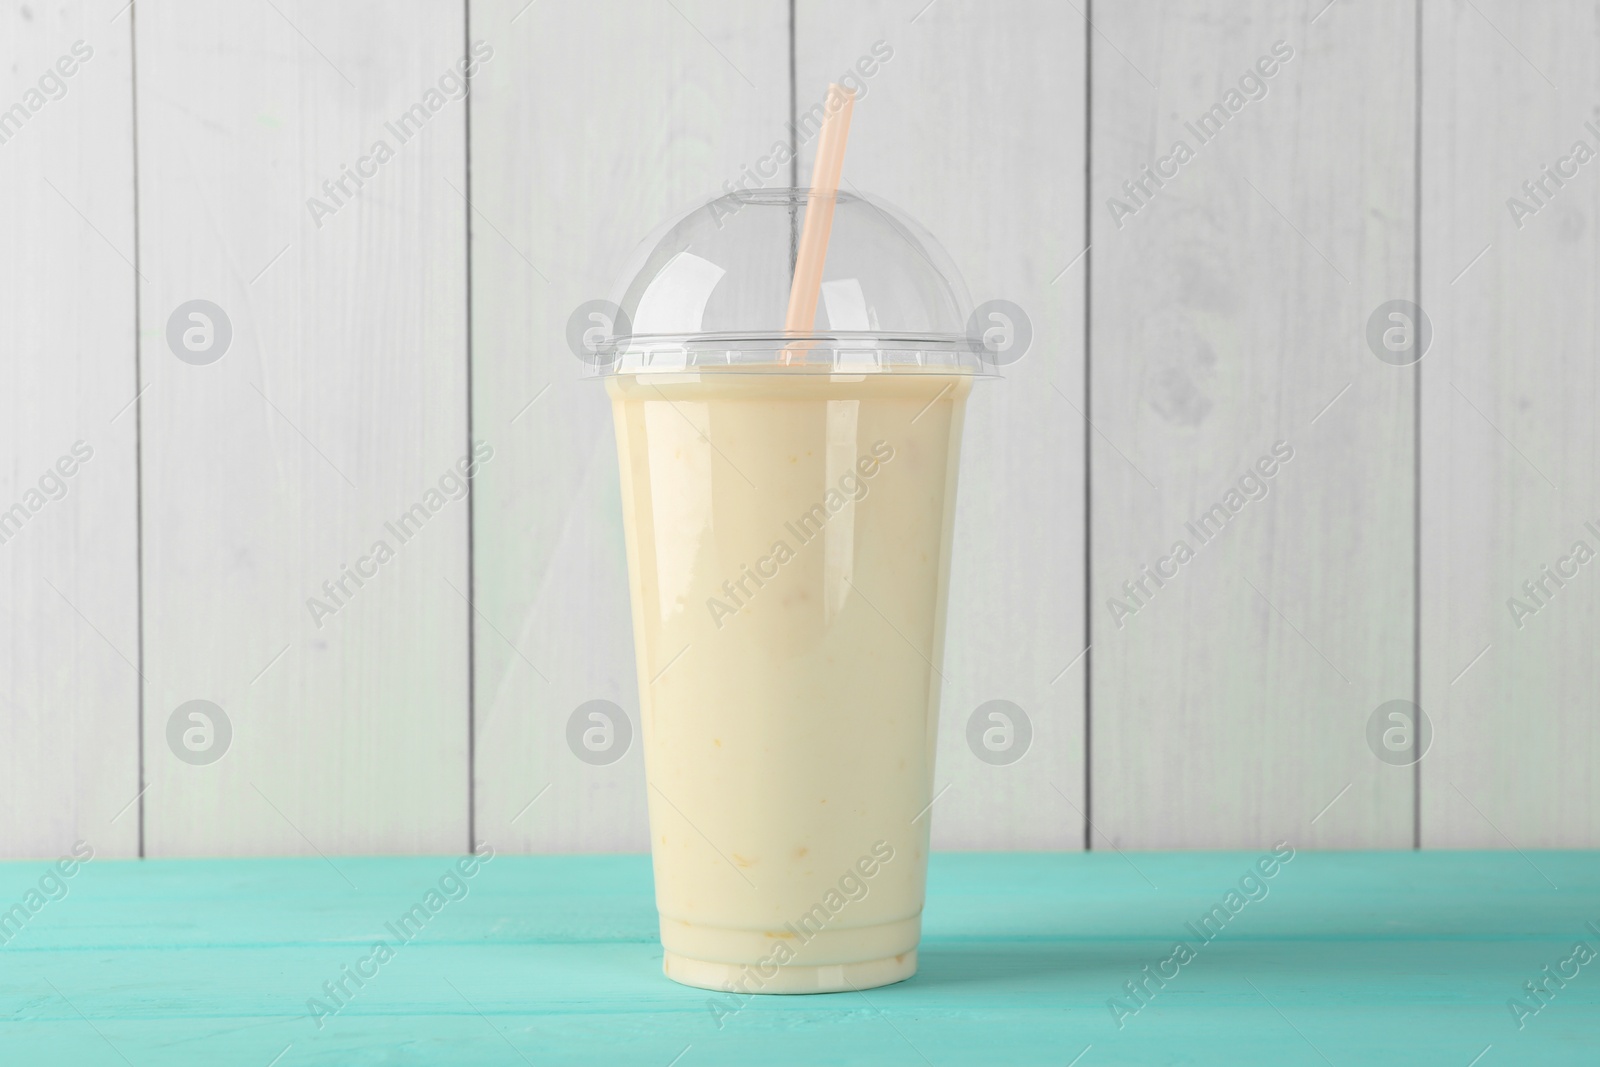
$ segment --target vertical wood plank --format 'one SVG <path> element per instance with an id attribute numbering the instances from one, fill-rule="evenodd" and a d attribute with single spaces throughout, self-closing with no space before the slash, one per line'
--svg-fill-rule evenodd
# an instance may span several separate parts
<path id="1" fill-rule="evenodd" d="M 1097 4 L 1093 54 L 1091 396 L 1096 432 L 1091 444 L 1092 819 L 1116 847 L 1254 847 L 1283 838 L 1312 847 L 1402 847 L 1412 844 L 1414 769 L 1383 764 L 1368 748 L 1364 731 L 1375 707 L 1413 695 L 1414 369 L 1380 363 L 1363 340 L 1368 316 L 1384 300 L 1413 297 L 1415 14 L 1410 4 L 1350 4 L 1289 10 L 1275 3 Z M 1123 188 L 1184 141 L 1193 153 L 1160 188 L 1136 198 Z M 1258 89 L 1239 82 L 1280 40 L 1294 51 Z M 1223 503 L 1210 536 L 1198 536 L 1185 525 Z M 1189 127 L 1216 104 L 1226 120 L 1198 133 Z M 1264 457 L 1274 476 L 1240 484 Z M 1277 441 L 1294 450 L 1290 462 L 1270 463 Z M 1194 557 L 1163 563 L 1182 540 Z M 1146 565 L 1169 573 L 1161 586 L 1143 575 Z"/>
<path id="2" fill-rule="evenodd" d="M 975 304 L 1004 299 L 1022 307 L 1034 331 L 1031 348 L 1001 378 L 977 384 L 969 401 L 957 516 L 934 814 L 933 846 L 943 848 L 1081 848 L 1084 840 L 1084 425 L 1083 410 L 1085 24 L 1069 6 L 1038 1 L 1001 8 L 942 3 L 920 12 L 915 5 L 844 1 L 799 4 L 796 17 L 797 96 L 799 112 L 822 100 L 828 83 L 849 74 L 859 86 L 844 174 L 848 189 L 882 197 L 932 232 L 962 271 Z M 1009 701 L 1026 717 L 1031 736 L 1025 745 L 991 756 L 1011 763 L 986 762 L 969 745 L 969 720 L 1004 726 L 979 708 L 995 700 Z M 807 184 L 815 151 L 814 141 L 800 147 L 800 184 Z M 1013 721 L 1012 746 L 1021 746 L 1021 726 Z"/>
<path id="3" fill-rule="evenodd" d="M 1422 706 L 1434 722 L 1435 747 L 1422 765 L 1422 839 L 1425 846 L 1500 848 L 1594 847 L 1600 844 L 1600 714 L 1600 564 L 1577 559 L 1600 550 L 1600 437 L 1593 417 L 1600 383 L 1594 352 L 1600 209 L 1600 108 L 1600 20 L 1592 5 L 1567 2 L 1530 6 L 1480 0 L 1472 5 L 1431 1 L 1424 5 L 1422 305 L 1433 321 L 1433 351 L 1423 364 Z M 1592 158 L 1581 166 L 1570 157 L 1581 140 Z M 1544 176 L 1546 167 L 1568 173 L 1560 185 Z"/>
<path id="4" fill-rule="evenodd" d="M 465 52 L 463 3 L 213 4 L 192 0 L 137 8 L 142 323 L 146 685 L 147 847 L 150 855 L 455 851 L 467 844 L 467 505 L 453 496 L 455 463 L 466 453 L 465 110 L 454 73 Z M 173 313 L 191 300 L 212 301 L 229 319 L 232 340 L 220 359 L 201 366 L 178 357 L 169 336 L 193 328 L 192 342 L 208 352 L 203 322 Z M 168 740 L 172 714 L 193 699 L 214 702 L 232 724 L 222 758 L 220 730 L 199 756 Z M 196 747 L 207 746 L 203 720 L 188 720 Z"/>
<path id="5" fill-rule="evenodd" d="M 607 400 L 598 382 L 578 380 L 583 366 L 567 345 L 568 318 L 586 300 L 608 298 L 629 254 L 658 223 L 721 192 L 721 185 L 788 135 L 788 6 L 779 0 L 739 4 L 692 0 L 623 9 L 602 5 L 527 5 L 525 0 L 487 0 L 471 4 L 472 34 L 493 44 L 497 57 L 473 81 L 473 432 L 497 450 L 477 482 L 474 499 L 476 758 L 476 833 L 511 851 L 644 850 L 648 837 L 615 443 Z M 606 701 L 628 719 L 631 739 L 601 764 L 580 761 L 566 743 L 569 718 L 589 701 Z"/>
<path id="6" fill-rule="evenodd" d="M 136 466 L 135 359 L 134 185 L 129 24 L 115 2 L 49 0 L 0 10 L 0 34 L 8 56 L 0 82 L 0 221 L 5 247 L 0 270 L 0 857 L 60 856 L 80 837 L 101 856 L 130 856 L 138 853 L 138 754 L 138 595 Z"/>

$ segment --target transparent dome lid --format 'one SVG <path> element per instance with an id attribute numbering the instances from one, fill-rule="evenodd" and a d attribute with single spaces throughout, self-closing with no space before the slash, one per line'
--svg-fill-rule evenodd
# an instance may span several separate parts
<path id="1" fill-rule="evenodd" d="M 821 209 L 809 189 L 778 188 L 736 192 L 717 198 L 660 228 L 636 253 L 614 304 L 610 334 L 593 339 L 590 372 L 603 375 L 723 369 L 806 373 L 871 372 L 986 373 L 981 343 L 970 336 L 971 305 L 959 272 L 942 247 L 920 226 L 880 202 L 843 191 L 833 195 L 833 213 L 814 319 L 808 329 L 785 329 L 797 252 L 808 212 Z"/>

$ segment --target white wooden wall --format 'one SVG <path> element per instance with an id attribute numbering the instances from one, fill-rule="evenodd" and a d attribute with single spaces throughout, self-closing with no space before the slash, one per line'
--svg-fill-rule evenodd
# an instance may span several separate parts
<path id="1" fill-rule="evenodd" d="M 1026 357 L 973 394 L 962 479 L 934 842 L 945 848 L 1381 847 L 1600 847 L 1600 560 L 1587 564 L 1519 621 L 1506 604 L 1581 539 L 1600 551 L 1594 338 L 1600 161 L 1585 164 L 1518 226 L 1505 202 L 1581 139 L 1600 150 L 1600 20 L 1577 0 L 1527 7 L 1504 0 L 1019 3 L 675 0 L 667 4 L 430 0 L 224 5 L 185 0 L 41 0 L 0 14 L 0 110 L 22 100 L 79 40 L 93 52 L 0 146 L 0 514 L 27 496 L 79 441 L 94 454 L 0 546 L 0 856 L 51 855 L 83 837 L 106 855 L 440 852 L 486 838 L 508 852 L 646 848 L 639 739 L 608 764 L 579 761 L 565 740 L 579 705 L 607 700 L 638 725 L 614 446 L 606 403 L 564 340 L 571 310 L 604 295 L 641 237 L 789 139 L 788 118 L 881 42 L 890 49 L 858 103 L 845 179 L 922 220 L 962 266 L 973 297 L 1021 304 L 1036 334 Z M 1216 536 L 1158 588 L 1144 575 L 1276 445 L 1294 451 Z M 967 719 L 988 700 L 1010 700 L 1030 718 L 1032 747 L 1008 766 L 980 762 L 965 744 Z M 1391 299 L 1421 303 L 1433 344 L 1419 365 L 1383 363 L 1368 347 L 1368 319 Z M 1421 763 L 1373 754 L 1368 721 L 1390 699 L 1420 702 L 1433 730 Z M 221 359 L 173 352 L 168 320 L 197 299 L 220 307 L 232 337 Z M 1204 143 L 1190 127 L 1275 48 L 1293 50 Z M 227 729 L 174 748 L 173 714 L 193 700 L 220 707 Z M 1194 153 L 1158 190 L 1141 173 L 1182 139 Z M 469 499 L 452 499 L 453 472 L 475 446 L 481 459 Z M 388 525 L 421 503 L 427 520 L 404 540 Z M 421 102 L 429 117 L 404 139 L 389 126 Z M 459 100 L 452 72 L 473 57 L 472 94 Z"/>
<path id="2" fill-rule="evenodd" d="M 1091 416 L 1105 436 L 1091 448 L 1092 817 L 1116 845 L 1252 847 L 1268 838 L 1328 847 L 1403 847 L 1413 844 L 1413 771 L 1380 763 L 1366 747 L 1367 715 L 1386 699 L 1414 697 L 1415 370 L 1380 363 L 1362 342 L 1367 313 L 1380 302 L 1414 292 L 1416 16 L 1409 4 L 1351 3 L 1318 13 L 1273 2 L 1101 4 L 1095 52 L 1091 289 Z M 1205 546 L 1185 531 L 1280 442 L 1294 454 L 1269 481 L 1266 498 L 1248 504 Z M 1138 213 L 1114 221 L 1104 202 L 1180 138 L 1197 153 Z M 1250 101 L 1204 144 L 1188 128 L 1276 46 L 1288 57 Z M 1133 616 L 1114 616 L 1106 602 L 1185 537 L 1197 554 Z M 1348 786 L 1335 808 L 1311 820 Z"/>
<path id="3" fill-rule="evenodd" d="M 1600 387 L 1595 318 L 1600 298 L 1600 160 L 1585 164 L 1532 214 L 1515 220 L 1506 203 L 1513 195 L 1536 207 L 1521 187 L 1583 142 L 1599 151 L 1600 85 L 1600 16 L 1592 5 L 1474 1 L 1478 6 L 1430 3 L 1423 29 L 1422 302 L 1434 319 L 1436 354 L 1424 362 L 1422 381 L 1422 703 L 1434 715 L 1439 751 L 1421 766 L 1423 841 L 1444 846 L 1594 847 L 1600 840 L 1600 568 L 1591 562 L 1560 588 L 1547 579 L 1543 606 L 1521 590 L 1571 553 L 1577 540 L 1600 547 L 1600 437 L 1595 416 Z M 1506 603 L 1514 595 L 1537 612 L 1516 618 Z"/>
<path id="4" fill-rule="evenodd" d="M 126 14 L 116 21 L 111 3 L 9 5 L 0 11 L 2 107 L 9 108 L 65 55 L 65 94 L 44 104 L 0 145 L 0 499 L 6 512 L 25 498 L 80 441 L 90 456 L 66 482 L 66 495 L 35 510 L 20 528 L 0 524 L 0 529 L 0 699 L 0 856 L 54 855 L 81 838 L 105 856 L 137 856 L 140 843 L 139 781 L 140 622 L 137 380 L 133 112 L 130 100 L 132 46 Z M 89 57 L 78 63 L 71 47 L 80 40 Z"/>

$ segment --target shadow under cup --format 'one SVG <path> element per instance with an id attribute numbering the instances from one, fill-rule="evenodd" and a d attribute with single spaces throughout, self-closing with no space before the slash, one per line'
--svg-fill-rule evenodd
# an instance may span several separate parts
<path id="1" fill-rule="evenodd" d="M 688 985 L 753 993 L 837 991 L 899 982 L 915 973 L 926 872 L 954 498 L 964 409 L 973 376 L 959 373 L 788 373 L 709 370 L 694 374 L 620 374 L 608 378 L 619 451 L 656 890 L 666 975 Z"/>

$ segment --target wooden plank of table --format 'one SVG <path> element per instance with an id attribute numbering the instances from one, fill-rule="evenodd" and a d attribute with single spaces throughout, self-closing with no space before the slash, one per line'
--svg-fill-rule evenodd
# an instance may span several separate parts
<path id="1" fill-rule="evenodd" d="M 6 251 L 0 258 L 0 535 L 0 856 L 57 856 L 82 839 L 106 857 L 139 854 L 138 769 L 139 664 L 135 377 L 135 271 L 131 43 L 128 21 L 110 1 L 46 0 L 0 9 L 0 38 L 7 42 L 5 72 L 0 87 L 0 227 Z"/>
<path id="2" fill-rule="evenodd" d="M 1424 4 L 1422 305 L 1432 322 L 1434 347 L 1423 363 L 1422 706 L 1433 722 L 1434 747 L 1422 765 L 1422 844 L 1443 847 L 1579 847 L 1600 845 L 1600 714 L 1600 584 L 1588 559 L 1600 550 L 1600 434 L 1594 423 L 1600 376 L 1594 355 L 1600 189 L 1592 160 L 1581 167 L 1571 154 L 1580 140 L 1591 155 L 1600 150 L 1596 94 L 1600 89 L 1600 20 L 1592 6 L 1569 1 L 1532 7 L 1482 0 L 1474 5 Z M 1546 166 L 1568 173 L 1567 180 L 1545 178 Z"/>
<path id="3" fill-rule="evenodd" d="M 48 902 L 0 951 L 0 1043 L 17 1062 L 212 1064 L 333 1064 L 385 1057 L 401 1063 L 730 1064 L 752 1063 L 989 1064 L 1052 1065 L 1184 1063 L 1591 1063 L 1600 990 L 1583 965 L 1519 1024 L 1509 1007 L 1550 969 L 1572 975 L 1573 944 L 1599 945 L 1600 854 L 1589 852 L 1298 852 L 1259 875 L 1265 852 L 1116 855 L 1103 852 L 935 854 L 918 975 L 899 986 L 837 995 L 737 998 L 675 985 L 662 975 L 647 856 L 496 856 L 463 878 L 449 857 L 99 862 L 75 869 L 66 897 Z M 9 904 L 46 873 L 42 865 L 0 864 L 0 900 Z M 404 941 L 387 927 L 433 892 L 438 908 Z M 1194 952 L 1188 963 L 1163 965 L 1180 940 Z M 373 946 L 382 939 L 392 955 L 374 966 Z M 1211 914 L 1209 941 L 1190 929 Z M 336 1005 L 324 983 L 344 983 Z"/>
<path id="4" fill-rule="evenodd" d="M 472 35 L 493 45 L 497 58 L 476 76 L 472 96 L 473 433 L 496 449 L 474 490 L 476 776 L 474 800 L 478 834 L 507 850 L 601 850 L 646 847 L 648 833 L 616 451 L 608 401 L 599 382 L 579 380 L 584 366 L 567 345 L 568 318 L 586 300 L 608 298 L 634 248 L 660 223 L 710 199 L 788 133 L 788 6 L 778 0 L 732 5 L 687 0 L 624 10 L 606 5 L 530 5 L 524 0 L 487 0 L 471 5 Z M 567 746 L 567 721 L 590 701 L 604 701 L 631 722 L 610 763 L 581 762 Z"/>
<path id="5" fill-rule="evenodd" d="M 189 2 L 137 8 L 139 175 L 144 454 L 146 848 L 153 855 L 442 851 L 464 847 L 468 833 L 468 518 L 457 466 L 467 453 L 465 115 L 459 66 L 467 57 L 463 3 L 217 4 Z M 220 707 L 232 730 L 225 746 L 219 715 L 185 708 L 196 699 Z M 225 315 L 232 339 L 219 353 Z"/>
<path id="6" fill-rule="evenodd" d="M 797 111 L 803 114 L 841 77 L 857 92 L 844 171 L 845 189 L 880 197 L 932 233 L 964 277 L 974 305 L 1002 299 L 1021 307 L 1031 324 L 1032 345 L 995 380 L 978 382 L 968 403 L 952 568 L 933 830 L 937 848 L 1082 848 L 1084 841 L 1084 454 L 1083 389 L 1085 73 L 1085 21 L 1068 6 L 1043 1 L 1006 5 L 1003 13 L 980 6 L 941 3 L 919 12 L 900 3 L 830 1 L 796 8 Z M 968 741 L 974 716 L 1001 746 L 983 759 Z M 808 184 L 816 144 L 800 147 L 799 182 Z"/>
<path id="7" fill-rule="evenodd" d="M 1408 847 L 1413 841 L 1414 768 L 1383 763 L 1366 743 L 1367 721 L 1383 702 L 1414 697 L 1414 369 L 1379 361 L 1363 340 L 1368 317 L 1382 302 L 1414 295 L 1415 11 L 1404 5 L 1336 5 L 1289 10 L 1275 3 L 1187 2 L 1102 5 L 1095 10 L 1090 275 L 1091 443 L 1091 813 L 1098 847 L 1246 847 L 1297 832 L 1296 843 L 1327 847 Z M 1168 174 L 1159 188 L 1142 171 L 1147 164 Z"/>

